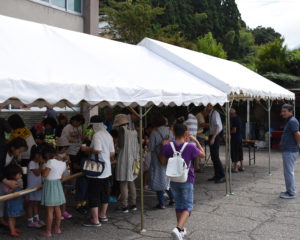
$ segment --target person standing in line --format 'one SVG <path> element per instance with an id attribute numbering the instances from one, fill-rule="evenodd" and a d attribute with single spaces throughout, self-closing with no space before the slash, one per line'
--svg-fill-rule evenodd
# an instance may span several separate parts
<path id="1" fill-rule="evenodd" d="M 171 141 L 173 138 L 173 134 L 168 126 L 164 126 L 166 125 L 166 121 L 163 115 L 157 114 L 153 119 L 154 130 L 151 132 L 150 137 L 149 144 L 149 148 L 151 152 L 151 159 L 149 171 L 150 175 L 150 188 L 155 191 L 156 191 L 158 203 L 155 208 L 161 209 L 165 209 L 164 191 L 166 191 L 169 197 L 169 206 L 174 205 L 174 197 L 171 189 L 169 189 L 170 182 L 166 174 L 166 166 L 161 164 L 158 156 L 161 151 L 163 145 L 161 144 L 165 141 Z"/>
<path id="2" fill-rule="evenodd" d="M 189 217 L 190 217 L 193 207 L 194 186 L 195 178 L 194 168 L 192 163 L 194 159 L 201 157 L 205 157 L 204 151 L 200 144 L 196 138 L 190 135 L 189 141 L 182 153 L 182 157 L 189 168 L 188 174 L 188 178 L 186 182 L 171 182 L 171 188 L 174 194 L 175 199 L 177 224 L 177 227 L 172 230 L 173 239 L 180 240 L 184 238 L 187 233 L 185 226 Z M 176 151 L 179 152 L 181 151 L 186 141 L 188 135 L 188 131 L 187 126 L 180 120 L 175 124 L 174 129 L 175 141 L 173 142 Z M 171 145 L 172 144 L 168 143 L 163 146 L 162 151 L 162 155 L 165 156 L 161 158 L 162 163 L 167 164 L 168 159 L 172 157 L 174 153 Z"/>
<path id="3" fill-rule="evenodd" d="M 70 166 L 71 174 L 73 174 L 81 172 L 81 168 L 80 149 L 82 144 L 83 136 L 83 125 L 85 121 L 84 117 L 80 113 L 70 118 L 70 123 L 64 127 L 63 132 L 62 130 L 61 138 L 65 138 L 69 140 L 69 145 L 68 149 L 66 153 L 69 155 L 70 161 Z M 87 180 L 85 176 L 83 176 L 76 179 L 75 186 L 75 193 L 76 209 L 79 213 L 83 215 L 87 213 L 87 203 L 83 197 L 85 192 L 87 191 Z"/>
<path id="4" fill-rule="evenodd" d="M 8 185 L 10 189 L 15 189 L 20 185 L 15 183 L 15 181 L 8 180 L 5 176 L 5 172 L 4 170 L 8 165 L 12 163 L 21 156 L 21 154 L 27 151 L 28 147 L 26 142 L 23 138 L 19 137 L 17 137 L 4 146 L 0 148 L 0 196 L 2 196 L 5 194 L 3 190 L 4 185 Z M 2 226 L 6 227 L 8 225 L 7 224 L 4 220 L 4 202 L 0 202 L 0 227 Z"/>
<path id="5" fill-rule="evenodd" d="M 300 138 L 299 127 L 299 123 L 297 119 L 293 115 L 293 106 L 289 104 L 283 104 L 281 111 L 281 115 L 286 121 L 283 134 L 281 138 L 281 142 L 280 142 L 282 154 L 285 183 L 286 187 L 286 191 L 280 194 L 280 198 L 287 199 L 291 199 L 296 198 L 295 176 L 294 173 L 295 167 L 295 163 L 299 154 Z"/>
<path id="6" fill-rule="evenodd" d="M 114 118 L 113 114 L 113 110 L 110 108 L 106 108 L 104 111 L 104 122 L 103 122 L 106 127 L 107 127 L 107 130 L 110 134 L 113 129 L 112 127 L 113 127 Z"/>
<path id="7" fill-rule="evenodd" d="M 60 114 L 58 117 L 58 124 L 56 128 L 55 135 L 56 133 L 56 137 L 61 137 L 62 132 L 64 128 L 68 123 L 68 119 L 67 115 L 63 114 Z"/>
<path id="8" fill-rule="evenodd" d="M 197 137 L 198 127 L 198 121 L 196 117 L 191 113 L 189 113 L 187 117 L 187 120 L 183 123 L 187 126 L 190 136 L 192 136 L 196 138 Z"/>
<path id="9" fill-rule="evenodd" d="M 239 171 L 243 172 L 245 170 L 243 164 L 243 154 L 242 135 L 242 122 L 235 109 L 231 108 L 230 110 L 231 122 L 231 158 L 233 163 L 233 167 L 232 171 L 233 173 L 237 173 Z M 238 166 L 238 163 L 240 163 L 240 166 Z"/>
<path id="10" fill-rule="evenodd" d="M 43 161 L 45 161 L 45 167 L 42 171 L 42 176 L 44 180 L 42 191 L 41 205 L 44 205 L 46 208 L 46 230 L 39 234 L 43 237 L 47 237 L 48 238 L 52 237 L 52 234 L 61 234 L 61 211 L 60 206 L 66 202 L 61 181 L 63 174 L 66 169 L 66 163 L 62 161 L 55 159 L 57 152 L 53 145 L 47 143 L 41 148 Z M 53 223 L 53 228 L 51 227 Z"/>
<path id="11" fill-rule="evenodd" d="M 92 139 L 91 147 L 82 147 L 82 151 L 88 151 L 93 154 L 97 154 L 99 158 L 104 162 L 104 172 L 100 176 L 96 177 L 88 177 L 88 198 L 89 206 L 91 210 L 91 220 L 83 225 L 85 226 L 90 227 L 97 227 L 101 226 L 100 222 L 107 222 L 108 220 L 107 214 L 109 193 L 110 176 L 112 175 L 111 166 L 111 161 L 113 160 L 115 153 L 114 145 L 112 137 L 106 129 L 108 128 L 103 124 L 103 120 L 98 116 L 93 116 L 90 121 L 92 125 L 95 132 Z M 99 207 L 101 210 L 99 215 Z"/>
<path id="12" fill-rule="evenodd" d="M 134 182 L 137 177 L 133 171 L 134 162 L 139 160 L 139 146 L 138 141 L 137 134 L 136 130 L 132 130 L 129 125 L 128 115 L 122 114 L 118 114 L 115 118 L 113 128 L 116 128 L 118 131 L 118 145 L 119 151 L 117 159 L 117 170 L 116 177 L 117 181 L 120 181 L 120 185 L 121 195 L 120 199 L 122 206 L 120 210 L 124 213 L 128 213 L 130 210 L 135 211 L 137 210 L 136 203 L 136 191 L 135 182 Z"/>
<path id="13" fill-rule="evenodd" d="M 31 132 L 28 128 L 27 129 L 23 120 L 19 114 L 13 114 L 8 118 L 8 122 L 11 126 L 12 130 L 10 137 L 8 141 L 12 141 L 14 138 L 19 137 L 23 138 L 26 142 L 28 147 L 27 151 L 22 153 L 21 156 L 21 160 L 20 165 L 25 168 L 27 169 L 29 164 L 30 160 L 30 155 L 32 146 L 36 145 L 36 143 Z M 27 189 L 27 170 L 23 174 L 23 187 Z"/>
<path id="14" fill-rule="evenodd" d="M 224 169 L 219 156 L 219 150 L 221 138 L 221 134 L 223 129 L 223 127 L 221 119 L 219 112 L 215 110 L 213 106 L 209 103 L 206 108 L 207 112 L 209 116 L 209 142 L 211 157 L 214 167 L 214 177 L 213 177 L 207 180 L 212 181 L 216 183 L 223 183 L 225 182 L 225 178 Z"/>

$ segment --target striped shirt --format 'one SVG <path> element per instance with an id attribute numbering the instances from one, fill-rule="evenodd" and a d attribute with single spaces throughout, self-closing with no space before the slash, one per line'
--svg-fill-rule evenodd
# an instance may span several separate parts
<path id="1" fill-rule="evenodd" d="M 193 114 L 189 114 L 188 117 L 188 118 L 184 123 L 187 127 L 189 131 L 190 135 L 196 137 L 197 135 L 198 127 L 198 123 L 197 119 Z"/>

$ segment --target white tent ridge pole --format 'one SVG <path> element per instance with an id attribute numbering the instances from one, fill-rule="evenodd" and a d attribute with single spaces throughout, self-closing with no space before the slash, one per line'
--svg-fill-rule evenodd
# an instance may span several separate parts
<path id="1" fill-rule="evenodd" d="M 269 140 L 268 142 L 269 154 L 268 158 L 269 156 L 268 163 L 269 174 L 271 177 L 271 114 L 270 116 L 271 108 L 271 101 L 272 100 L 268 99 L 268 108 L 267 106 L 268 114 L 268 130 L 269 134 L 268 135 Z"/>
<path id="2" fill-rule="evenodd" d="M 141 193 L 141 197 L 140 201 L 141 207 L 140 205 L 141 217 L 141 232 L 145 232 L 147 230 L 145 230 L 144 211 L 144 191 L 143 170 L 143 135 L 142 131 L 143 127 L 143 109 L 140 105 L 139 110 L 139 133 L 140 151 L 140 181 L 141 187 L 140 185 Z"/>

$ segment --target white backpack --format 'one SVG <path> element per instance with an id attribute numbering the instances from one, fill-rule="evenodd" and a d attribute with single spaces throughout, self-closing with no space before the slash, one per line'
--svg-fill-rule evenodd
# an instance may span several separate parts
<path id="1" fill-rule="evenodd" d="M 188 174 L 190 166 L 190 163 L 188 167 L 185 161 L 182 157 L 182 154 L 185 148 L 188 144 L 187 142 L 184 143 L 180 151 L 181 152 L 176 151 L 175 147 L 173 142 L 170 142 L 170 144 L 174 153 L 172 158 L 170 158 L 169 157 L 166 171 L 166 175 L 170 178 L 170 181 L 174 182 L 178 182 L 182 183 L 186 182 L 188 178 Z"/>

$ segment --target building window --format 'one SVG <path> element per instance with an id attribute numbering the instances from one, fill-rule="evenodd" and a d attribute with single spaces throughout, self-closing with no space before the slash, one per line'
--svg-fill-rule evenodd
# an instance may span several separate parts
<path id="1" fill-rule="evenodd" d="M 61 8 L 65 8 L 66 6 L 66 0 L 51 0 L 51 4 L 53 5 Z"/>
<path id="2" fill-rule="evenodd" d="M 80 0 L 67 0 L 67 8 L 68 10 L 81 13 L 82 11 L 82 1 Z"/>
<path id="3" fill-rule="evenodd" d="M 82 4 L 83 0 L 34 0 L 32 1 L 43 3 L 49 6 L 52 6 L 69 12 L 80 13 L 81 15 L 82 11 Z"/>

